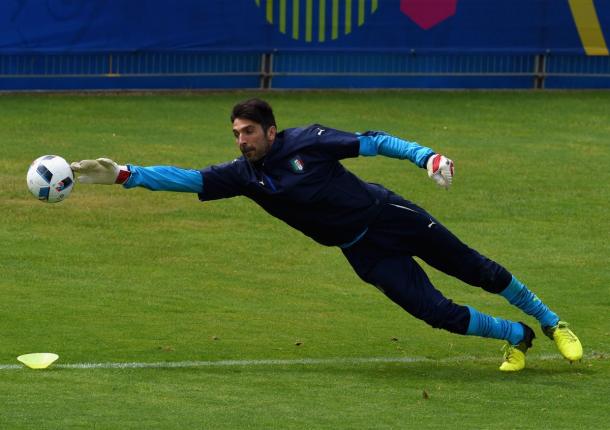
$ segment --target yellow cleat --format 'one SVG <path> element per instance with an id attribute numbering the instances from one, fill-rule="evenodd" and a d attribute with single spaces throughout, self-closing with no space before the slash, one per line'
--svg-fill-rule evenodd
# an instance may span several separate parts
<path id="1" fill-rule="evenodd" d="M 508 343 L 503 347 L 504 355 L 504 361 L 498 370 L 509 372 L 521 371 L 525 366 L 525 354 L 528 349 L 532 347 L 532 342 L 535 337 L 533 330 L 528 326 L 520 322 L 524 329 L 524 339 L 516 345 L 512 345 Z"/>
<path id="2" fill-rule="evenodd" d="M 560 320 L 556 326 L 542 328 L 544 332 L 549 338 L 553 339 L 560 352 L 565 358 L 571 362 L 580 360 L 583 355 L 583 351 L 581 343 L 578 338 L 568 327 L 568 323 L 561 321 Z"/>
<path id="3" fill-rule="evenodd" d="M 514 346 L 507 342 L 503 348 L 504 354 L 504 361 L 499 368 L 499 370 L 509 372 L 518 371 L 522 370 L 525 366 L 525 353 L 520 350 L 517 346 Z"/>

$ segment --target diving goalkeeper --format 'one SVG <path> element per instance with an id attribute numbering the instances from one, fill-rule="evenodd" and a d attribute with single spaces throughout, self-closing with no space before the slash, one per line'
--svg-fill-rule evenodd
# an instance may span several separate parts
<path id="1" fill-rule="evenodd" d="M 419 167 L 427 169 L 428 176 L 441 186 L 447 188 L 452 184 L 454 165 L 450 159 L 416 143 L 406 141 L 382 132 L 371 131 L 359 134 L 336 130 L 322 125 L 315 125 L 278 131 L 271 106 L 263 100 L 253 99 L 236 104 L 231 114 L 232 130 L 241 156 L 232 161 L 198 170 L 190 170 L 167 166 L 142 167 L 134 165 L 119 165 L 110 159 L 85 160 L 71 164 L 81 183 L 98 184 L 122 184 L 125 188 L 142 187 L 155 190 L 197 193 L 200 200 L 205 201 L 241 196 L 249 197 L 271 215 L 280 219 L 322 245 L 339 247 L 359 277 L 382 291 L 385 295 L 412 315 L 433 327 L 459 334 L 501 339 L 507 341 L 501 371 L 519 371 L 525 367 L 525 355 L 535 337 L 534 331 L 526 324 L 487 315 L 470 306 L 460 305 L 447 298 L 433 286 L 425 272 L 412 256 L 417 256 L 433 267 L 466 283 L 502 297 L 525 313 L 537 319 L 544 334 L 553 339 L 561 354 L 570 361 L 580 360 L 583 354 L 581 343 L 565 322 L 504 267 L 467 246 L 425 210 L 382 186 L 363 181 L 342 166 L 340 160 L 351 157 L 380 155 L 409 160 Z"/>

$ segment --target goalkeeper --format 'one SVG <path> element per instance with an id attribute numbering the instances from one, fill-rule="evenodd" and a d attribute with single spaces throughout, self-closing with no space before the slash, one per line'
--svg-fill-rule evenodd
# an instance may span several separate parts
<path id="1" fill-rule="evenodd" d="M 413 256 L 417 256 L 433 267 L 468 284 L 502 296 L 511 304 L 537 319 L 544 333 L 554 341 L 562 355 L 571 362 L 582 358 L 582 345 L 568 326 L 521 282 L 502 266 L 468 247 L 425 210 L 380 185 L 364 182 L 343 167 L 339 160 L 350 157 L 382 155 L 411 161 L 419 167 L 427 169 L 428 175 L 442 187 L 449 188 L 454 174 L 454 162 L 428 148 L 379 132 L 349 133 L 318 125 L 278 131 L 271 106 L 263 100 L 253 99 L 236 104 L 230 117 L 236 144 L 242 156 L 228 163 L 213 165 L 200 170 L 189 170 L 166 166 L 141 167 L 134 165 L 118 165 L 110 159 L 85 160 L 71 164 L 81 183 L 106 184 L 122 184 L 125 188 L 142 187 L 152 190 L 194 192 L 202 202 L 242 195 L 252 199 L 266 211 L 325 246 L 338 246 L 361 279 L 375 286 L 403 309 L 432 326 L 463 335 L 472 335 L 505 340 L 507 344 L 500 371 L 517 371 L 525 368 L 525 355 L 536 335 L 528 325 L 487 315 L 470 306 L 459 305 L 446 298 L 433 285 Z"/>

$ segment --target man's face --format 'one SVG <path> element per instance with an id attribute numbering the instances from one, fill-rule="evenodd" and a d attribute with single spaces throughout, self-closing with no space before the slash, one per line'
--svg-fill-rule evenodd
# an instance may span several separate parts
<path id="1" fill-rule="evenodd" d="M 265 156 L 270 149 L 276 135 L 277 130 L 275 126 L 271 126 L 265 134 L 261 125 L 248 119 L 236 118 L 233 122 L 233 126 L 232 130 L 236 140 L 236 145 L 249 162 L 256 162 Z"/>

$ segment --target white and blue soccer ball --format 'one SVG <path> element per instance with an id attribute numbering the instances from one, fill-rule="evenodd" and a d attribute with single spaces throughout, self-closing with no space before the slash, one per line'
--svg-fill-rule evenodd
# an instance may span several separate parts
<path id="1" fill-rule="evenodd" d="M 53 155 L 46 155 L 38 158 L 31 163 L 27 173 L 27 185 L 32 194 L 41 201 L 49 203 L 55 203 L 63 200 L 69 196 L 74 184 L 74 175 L 69 165 L 66 160 L 59 156 Z"/>

